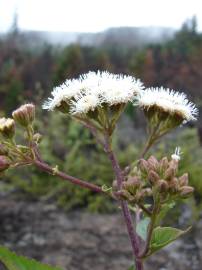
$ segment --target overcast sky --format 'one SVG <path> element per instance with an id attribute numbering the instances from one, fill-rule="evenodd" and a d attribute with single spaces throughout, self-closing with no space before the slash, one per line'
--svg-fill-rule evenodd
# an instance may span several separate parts
<path id="1" fill-rule="evenodd" d="M 12 23 L 13 15 L 17 10 L 18 16 L 18 24 L 21 29 L 32 30 L 66 31 L 91 32 L 100 31 L 110 27 L 125 26 L 164 26 L 176 28 L 179 28 L 186 19 L 196 15 L 198 20 L 198 27 L 201 32 L 202 30 L 202 0 L 0 0 L 0 31 L 6 31 Z"/>

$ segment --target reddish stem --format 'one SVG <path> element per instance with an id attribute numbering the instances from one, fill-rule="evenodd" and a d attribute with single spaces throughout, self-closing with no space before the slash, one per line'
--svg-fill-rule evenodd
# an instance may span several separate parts
<path id="1" fill-rule="evenodd" d="M 102 188 L 94 184 L 90 183 L 87 182 L 80 179 L 66 174 L 57 170 L 55 170 L 50 166 L 43 161 L 35 160 L 34 163 L 39 169 L 49 173 L 60 177 L 61 178 L 81 187 L 86 188 L 98 193 L 103 193 L 103 192 Z"/>
<path id="2" fill-rule="evenodd" d="M 133 251 L 133 253 L 135 261 L 136 270 L 143 270 L 143 265 L 142 261 L 138 258 L 140 250 L 140 245 L 138 237 L 134 229 L 135 228 L 130 212 L 128 205 L 126 201 L 121 201 L 121 206 L 124 218 L 127 228 L 128 233 L 131 243 Z M 105 150 L 110 160 L 115 173 L 118 187 L 119 191 L 122 188 L 123 178 L 122 170 L 121 169 L 115 155 L 110 146 L 110 142 L 108 137 L 106 140 Z"/>

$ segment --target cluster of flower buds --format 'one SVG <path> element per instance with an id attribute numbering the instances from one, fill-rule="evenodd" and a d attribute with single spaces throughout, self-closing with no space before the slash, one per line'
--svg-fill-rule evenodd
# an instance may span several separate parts
<path id="1" fill-rule="evenodd" d="M 35 116 L 35 106 L 32 104 L 25 104 L 20 107 L 12 113 L 13 118 L 0 118 L 0 174 L 7 170 L 10 166 L 18 166 L 21 164 L 26 164 L 34 158 L 33 152 L 30 148 L 30 144 L 26 146 L 16 144 L 15 139 L 16 128 L 16 124 L 18 124 L 27 130 L 26 134 L 25 132 L 25 137 L 27 140 L 35 142 L 37 145 L 41 139 L 41 134 L 34 134 L 32 126 Z"/>
<path id="2" fill-rule="evenodd" d="M 121 190 L 115 193 L 122 199 L 124 199 L 128 201 L 132 204 L 139 203 L 143 201 L 144 201 L 145 198 L 150 196 L 152 195 L 152 191 L 151 188 L 147 187 L 145 187 L 144 182 L 138 177 L 129 175 L 123 183 L 122 186 Z M 116 181 L 114 181 L 113 186 L 114 189 L 118 189 L 116 187 Z"/>
<path id="3" fill-rule="evenodd" d="M 169 161 L 167 157 L 162 158 L 159 162 L 153 155 L 148 160 L 142 159 L 139 162 L 139 168 L 141 172 L 142 178 L 153 188 L 164 196 L 165 195 L 175 196 L 185 198 L 192 194 L 194 190 L 191 186 L 188 185 L 188 174 L 184 174 L 177 178 L 178 166 L 178 160 L 173 158 Z"/>
<path id="4" fill-rule="evenodd" d="M 15 134 L 15 122 L 19 124 L 24 127 L 28 127 L 28 126 L 32 125 L 33 122 L 35 117 L 35 106 L 32 104 L 25 104 L 20 107 L 12 113 L 13 119 L 11 118 L 4 118 L 6 117 L 0 118 L 0 134 L 5 140 L 9 140 L 13 138 Z"/>

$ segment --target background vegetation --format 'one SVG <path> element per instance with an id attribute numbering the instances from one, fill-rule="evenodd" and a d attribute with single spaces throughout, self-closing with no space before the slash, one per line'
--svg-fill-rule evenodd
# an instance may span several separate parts
<path id="1" fill-rule="evenodd" d="M 50 93 L 53 86 L 59 85 L 67 78 L 77 77 L 82 73 L 92 70 L 107 70 L 111 72 L 130 74 L 140 77 L 147 86 L 164 86 L 185 91 L 192 100 L 196 102 L 198 107 L 201 108 L 202 100 L 202 34 L 197 32 L 196 19 L 186 22 L 171 40 L 157 44 L 147 45 L 138 48 L 130 46 L 126 48 L 122 45 L 116 46 L 112 43 L 107 43 L 102 46 L 83 46 L 75 44 L 60 48 L 46 44 L 32 47 L 24 35 L 18 29 L 15 24 L 8 34 L 0 37 L 0 116 L 8 114 L 20 104 L 27 101 L 37 103 L 37 119 L 36 126 L 44 136 L 41 147 L 44 159 L 71 174 L 102 185 L 104 183 L 109 185 L 112 181 L 112 172 L 103 152 L 97 145 L 89 132 L 63 115 L 59 114 L 42 112 L 41 107 L 43 101 Z M 11 172 L 2 179 L 10 188 L 16 190 L 19 197 L 23 195 L 30 199 L 40 198 L 46 200 L 53 200 L 67 209 L 82 207 L 87 207 L 94 211 L 109 211 L 113 209 L 113 205 L 108 201 L 100 196 L 58 180 L 54 177 L 39 172 L 32 168 Z M 202 150 L 201 146 L 202 140 L 202 122 L 200 117 L 198 123 L 187 126 L 170 135 L 153 150 L 160 158 L 163 153 L 170 155 L 178 144 L 182 147 L 183 155 L 180 170 L 189 171 L 191 183 L 196 187 L 195 199 L 198 204 L 202 195 Z M 117 131 L 117 139 L 114 143 L 118 153 L 122 166 L 125 166 L 135 159 L 144 139 L 145 120 L 143 115 L 130 106 L 122 118 Z"/>

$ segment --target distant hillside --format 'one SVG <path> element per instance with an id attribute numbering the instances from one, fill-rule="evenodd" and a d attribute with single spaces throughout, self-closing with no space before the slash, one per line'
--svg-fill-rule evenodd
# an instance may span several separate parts
<path id="1" fill-rule="evenodd" d="M 172 38 L 175 32 L 172 28 L 156 27 L 121 27 L 119 28 L 111 28 L 105 31 L 98 33 L 93 33 L 79 34 L 78 39 L 78 43 L 86 45 L 96 46 L 109 45 L 118 45 L 128 47 L 139 46 L 151 43 L 155 43 L 164 42 Z"/>
<path id="2" fill-rule="evenodd" d="M 78 44 L 97 47 L 105 45 L 105 46 L 114 45 L 122 46 L 127 47 L 139 47 L 146 44 L 153 43 L 161 43 L 166 41 L 172 38 L 175 32 L 172 28 L 158 27 L 121 27 L 119 28 L 110 28 L 102 32 L 94 33 L 88 33 L 66 32 L 57 32 L 35 31 L 23 31 L 19 32 L 21 36 L 23 36 L 24 42 L 32 47 L 43 45 L 44 43 L 48 43 L 54 45 L 66 46 L 67 45 L 76 43 Z"/>

